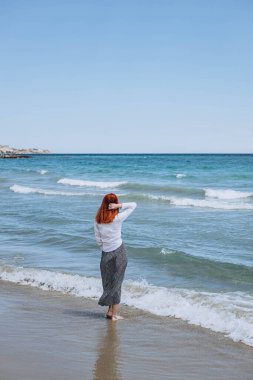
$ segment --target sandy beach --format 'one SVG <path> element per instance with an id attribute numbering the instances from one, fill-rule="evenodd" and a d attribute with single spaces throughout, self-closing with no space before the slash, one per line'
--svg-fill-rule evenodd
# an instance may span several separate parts
<path id="1" fill-rule="evenodd" d="M 77 298 L 55 292 L 49 292 L 1 281 L 0 323 L 1 327 L 1 351 L 0 358 L 1 380 L 33 380 L 48 379 L 52 380 L 117 379 L 221 379 L 252 380 L 253 363 L 252 359 L 253 349 L 241 343 L 236 343 L 220 334 L 214 333 L 208 330 L 192 326 L 172 318 L 157 317 L 122 305 L 122 314 L 127 318 L 123 321 L 114 322 L 106 320 L 103 313 L 104 309 L 98 306 L 95 300 Z"/>

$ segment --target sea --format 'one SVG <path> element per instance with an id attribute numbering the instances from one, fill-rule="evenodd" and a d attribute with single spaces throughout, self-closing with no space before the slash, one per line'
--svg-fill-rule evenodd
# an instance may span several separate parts
<path id="1" fill-rule="evenodd" d="M 122 290 L 122 303 L 161 316 L 179 318 L 189 323 L 222 333 L 232 339 L 253 346 L 253 155 L 211 154 L 52 154 L 48 155 L 35 155 L 27 159 L 1 159 L 0 165 L 0 279 L 49 291 L 56 291 L 78 297 L 99 299 L 102 289 L 99 264 L 101 253 L 95 241 L 93 225 L 96 212 L 105 194 L 111 192 L 118 194 L 120 202 L 137 202 L 137 208 L 123 224 L 122 233 L 128 256 L 128 264 Z"/>

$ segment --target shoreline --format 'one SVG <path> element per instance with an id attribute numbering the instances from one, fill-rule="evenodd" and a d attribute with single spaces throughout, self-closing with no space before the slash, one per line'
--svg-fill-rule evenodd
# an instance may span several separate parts
<path id="1" fill-rule="evenodd" d="M 188 324 L 175 318 L 161 317 L 123 305 L 120 312 L 127 318 L 123 321 L 112 322 L 104 318 L 105 308 L 99 307 L 96 300 L 75 297 L 54 291 L 44 291 L 40 289 L 15 284 L 1 280 L 0 323 L 2 327 L 0 365 L 2 375 L 5 380 L 20 379 L 28 380 L 41 379 L 60 380 L 99 379 L 129 379 L 193 379 L 210 380 L 215 378 L 221 379 L 252 380 L 253 365 L 252 360 L 253 348 L 239 342 L 235 342 L 219 333 Z"/>

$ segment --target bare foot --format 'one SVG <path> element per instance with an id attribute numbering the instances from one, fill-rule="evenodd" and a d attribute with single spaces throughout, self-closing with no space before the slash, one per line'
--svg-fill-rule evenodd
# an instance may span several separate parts
<path id="1" fill-rule="evenodd" d="M 105 317 L 109 319 L 112 319 L 112 313 L 113 315 L 112 309 L 112 308 L 113 307 L 109 306 L 106 314 Z"/>

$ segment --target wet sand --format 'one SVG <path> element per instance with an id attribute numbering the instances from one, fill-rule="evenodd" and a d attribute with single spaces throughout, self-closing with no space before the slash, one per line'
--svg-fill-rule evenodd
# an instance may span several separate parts
<path id="1" fill-rule="evenodd" d="M 207 380 L 212 379 L 253 380 L 253 349 L 241 343 L 236 343 L 220 334 L 189 325 L 179 320 L 171 318 L 156 317 L 138 310 L 123 306 L 121 312 L 127 318 L 123 321 L 114 322 L 104 319 L 104 309 L 98 306 L 96 301 L 67 296 L 56 292 L 48 292 L 26 286 L 22 286 L 0 281 L 0 341 L 0 380 L 74 380 L 99 379 L 104 380 L 191 379 Z"/>

